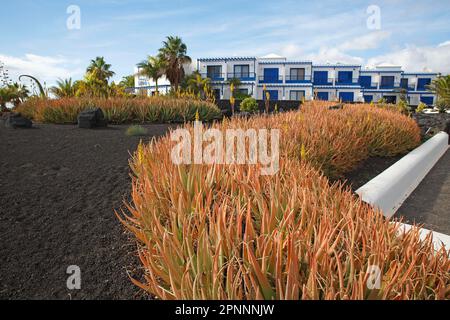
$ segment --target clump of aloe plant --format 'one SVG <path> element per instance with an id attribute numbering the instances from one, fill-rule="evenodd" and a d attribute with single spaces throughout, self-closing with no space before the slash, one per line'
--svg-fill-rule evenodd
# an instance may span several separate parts
<path id="1" fill-rule="evenodd" d="M 214 129 L 223 130 L 234 128 L 279 128 L 282 132 L 280 136 L 280 171 L 274 176 L 262 176 L 258 165 L 174 165 L 170 154 L 176 142 L 172 141 L 170 135 L 146 145 L 140 144 L 130 164 L 134 173 L 131 204 L 126 215 L 117 215 L 135 236 L 139 245 L 139 256 L 145 271 L 145 281 L 132 280 L 137 286 L 161 299 L 269 300 L 326 299 L 450 299 L 450 262 L 448 252 L 444 249 L 436 252 L 430 237 L 422 241 L 417 228 L 404 232 L 398 224 L 385 219 L 381 213 L 362 202 L 340 184 L 331 184 L 323 172 L 338 173 L 346 172 L 371 155 L 403 152 L 420 142 L 419 129 L 413 120 L 397 112 L 366 105 L 346 106 L 341 110 L 328 110 L 329 105 L 310 103 L 301 111 L 249 118 L 236 118 L 213 124 Z M 373 269 L 379 270 L 381 278 L 379 286 L 369 285 Z"/>

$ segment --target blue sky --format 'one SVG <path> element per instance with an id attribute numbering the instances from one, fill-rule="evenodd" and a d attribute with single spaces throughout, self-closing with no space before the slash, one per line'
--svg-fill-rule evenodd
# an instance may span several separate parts
<path id="1" fill-rule="evenodd" d="M 133 72 L 134 65 L 150 54 L 155 54 L 167 34 L 181 36 L 187 45 L 191 58 L 241 55 L 261 56 L 274 53 L 297 59 L 305 59 L 317 62 L 336 62 L 372 65 L 381 63 L 400 64 L 410 71 L 420 71 L 427 69 L 450 74 L 450 0 L 426 1 L 393 0 L 389 1 L 303 1 L 283 0 L 273 1 L 213 0 L 179 0 L 169 1 L 147 0 L 18 0 L 2 2 L 0 24 L 2 32 L 2 43 L 0 49 L 0 60 L 8 66 L 13 77 L 24 72 L 36 75 L 52 85 L 58 77 L 81 78 L 90 59 L 103 55 L 117 73 L 116 80 Z M 78 5 L 81 11 L 81 30 L 69 30 L 65 24 L 70 15 L 66 12 L 69 5 Z M 370 4 L 380 7 L 381 29 L 367 28 L 367 20 L 372 16 L 366 12 Z"/>

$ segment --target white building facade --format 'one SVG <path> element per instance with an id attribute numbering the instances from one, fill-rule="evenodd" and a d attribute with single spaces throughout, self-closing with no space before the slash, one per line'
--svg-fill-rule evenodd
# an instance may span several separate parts
<path id="1" fill-rule="evenodd" d="M 202 77 L 211 79 L 211 86 L 218 100 L 223 99 L 227 100 L 231 97 L 230 84 L 230 79 L 239 79 L 241 83 L 237 90 L 258 100 L 264 99 L 268 91 L 271 100 L 296 100 L 300 101 L 319 100 L 351 102 L 376 102 L 383 98 L 389 102 L 394 103 L 398 102 L 402 96 L 406 98 L 409 104 L 414 106 L 422 102 L 430 106 L 434 105 L 436 101 L 434 94 L 428 91 L 427 86 L 440 75 L 432 72 L 406 73 L 398 66 L 380 65 L 373 69 L 362 69 L 360 65 L 332 64 L 314 64 L 310 61 L 290 61 L 283 57 L 272 54 L 261 58 L 251 57 L 239 57 L 205 58 L 198 59 L 196 69 Z M 155 93 L 155 83 L 144 77 L 136 76 L 137 90 L 147 90 L 149 95 Z M 159 91 L 164 94 L 170 90 L 170 83 L 164 78 L 159 80 Z M 194 70 L 185 70 L 188 74 Z"/>

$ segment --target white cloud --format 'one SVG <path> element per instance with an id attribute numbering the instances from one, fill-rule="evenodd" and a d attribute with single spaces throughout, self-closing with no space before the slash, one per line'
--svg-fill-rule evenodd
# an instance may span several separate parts
<path id="1" fill-rule="evenodd" d="M 450 45 L 450 39 L 449 41 L 445 41 L 445 42 L 439 44 L 438 47 L 441 47 Z"/>
<path id="2" fill-rule="evenodd" d="M 337 48 L 333 48 L 323 47 L 316 53 L 311 53 L 306 56 L 306 59 L 314 62 L 315 63 L 335 63 L 352 64 L 361 65 L 364 63 L 364 59 L 360 57 L 350 55 Z"/>
<path id="3" fill-rule="evenodd" d="M 403 70 L 410 72 L 417 72 L 426 71 L 439 72 L 443 74 L 450 74 L 450 41 L 448 41 L 433 47 L 428 46 L 424 47 L 410 46 L 392 51 L 386 54 L 380 55 L 367 59 L 349 54 L 339 48 L 322 47 L 318 52 L 313 52 L 303 56 L 303 57 L 316 63 L 334 63 L 355 64 L 364 66 L 366 65 L 372 67 L 383 63 L 402 66 Z M 301 53 L 300 46 L 288 45 L 281 51 L 284 53 Z"/>
<path id="4" fill-rule="evenodd" d="M 450 41 L 446 42 L 434 47 L 421 47 L 411 46 L 369 59 L 367 63 L 370 66 L 382 63 L 387 63 L 402 66 L 404 70 L 411 71 L 420 71 L 429 70 L 435 72 L 440 72 L 444 74 L 450 74 Z"/>
<path id="5" fill-rule="evenodd" d="M 0 54 L 0 59 L 9 71 L 10 77 L 13 81 L 18 81 L 18 76 L 22 74 L 29 74 L 50 85 L 54 84 L 58 78 L 68 78 L 78 76 L 82 74 L 84 70 L 78 67 L 79 61 L 72 61 L 60 56 L 53 57 L 49 56 L 42 56 L 34 54 L 27 54 L 23 57 L 17 57 Z"/>
<path id="6" fill-rule="evenodd" d="M 345 42 L 338 47 L 339 49 L 344 51 L 353 50 L 363 50 L 374 49 L 378 48 L 382 41 L 390 37 L 392 32 L 386 31 L 376 31 L 360 36 L 356 37 Z"/>
<path id="7" fill-rule="evenodd" d="M 300 46 L 293 43 L 290 43 L 281 48 L 281 55 L 292 59 L 297 59 L 297 60 L 303 55 L 303 51 Z"/>

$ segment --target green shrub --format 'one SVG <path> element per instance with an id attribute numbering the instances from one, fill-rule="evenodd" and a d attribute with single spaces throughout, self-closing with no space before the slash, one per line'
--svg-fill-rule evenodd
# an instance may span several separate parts
<path id="1" fill-rule="evenodd" d="M 445 113 L 446 111 L 449 107 L 446 102 L 445 100 L 441 99 L 439 99 L 436 104 L 436 107 L 439 113 Z"/>
<path id="2" fill-rule="evenodd" d="M 427 105 L 425 103 L 421 102 L 420 102 L 415 112 L 418 113 L 423 113 L 424 110 L 427 109 Z"/>
<path id="3" fill-rule="evenodd" d="M 240 109 L 243 113 L 244 112 L 254 113 L 258 111 L 258 105 L 257 101 L 253 98 L 246 98 L 241 102 Z"/>
<path id="4" fill-rule="evenodd" d="M 235 94 L 235 99 L 238 100 L 245 100 L 245 99 L 250 97 L 250 95 L 243 93 L 238 91 L 238 92 L 235 93 L 234 96 Z"/>
<path id="5" fill-rule="evenodd" d="M 397 107 L 398 111 L 402 113 L 402 114 L 409 115 L 410 111 L 407 102 L 405 100 L 401 100 L 397 103 Z"/>
<path id="6" fill-rule="evenodd" d="M 131 126 L 127 129 L 126 134 L 128 136 L 143 136 L 147 134 L 147 130 L 143 127 L 139 125 L 135 125 Z"/>

